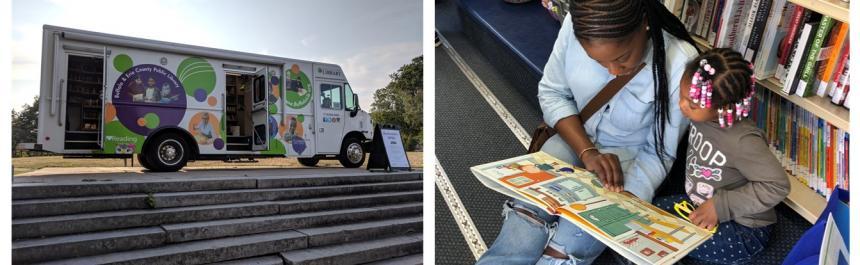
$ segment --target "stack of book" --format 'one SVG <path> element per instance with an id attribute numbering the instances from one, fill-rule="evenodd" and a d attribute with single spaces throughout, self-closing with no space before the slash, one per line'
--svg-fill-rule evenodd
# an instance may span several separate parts
<path id="1" fill-rule="evenodd" d="M 758 127 L 763 130 L 773 152 L 787 170 L 802 183 L 806 185 L 827 198 L 836 186 L 848 191 L 849 183 L 848 164 L 849 152 L 849 132 L 837 127 L 789 101 L 778 94 L 766 89 L 757 89 L 754 100 L 752 116 Z"/>
<path id="2" fill-rule="evenodd" d="M 748 61 L 754 62 L 756 77 L 762 80 L 772 78 L 788 95 L 829 97 L 835 105 L 848 105 L 846 101 L 850 89 L 848 79 L 849 25 L 828 16 L 824 16 L 801 6 L 782 0 L 667 0 L 663 2 L 679 17 L 690 33 L 702 39 L 709 47 L 730 48 L 740 52 Z"/>

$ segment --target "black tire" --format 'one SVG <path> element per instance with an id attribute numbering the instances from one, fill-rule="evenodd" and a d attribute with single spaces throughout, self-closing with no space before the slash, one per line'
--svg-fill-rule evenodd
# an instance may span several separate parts
<path id="1" fill-rule="evenodd" d="M 298 158 L 298 161 L 301 165 L 309 167 L 314 167 L 318 164 L 319 160 L 319 158 L 315 157 L 311 157 L 307 158 Z"/>
<path id="2" fill-rule="evenodd" d="M 148 160 L 143 152 L 139 153 L 141 154 L 137 154 L 137 160 L 140 165 L 148 170 L 150 170 L 151 172 L 152 168 L 151 165 L 150 165 Z"/>
<path id="3" fill-rule="evenodd" d="M 342 165 L 347 168 L 355 168 L 359 167 L 364 164 L 365 158 L 365 151 L 359 139 L 354 137 L 344 139 L 343 145 L 342 143 L 341 151 L 338 157 L 339 160 Z"/>
<path id="4" fill-rule="evenodd" d="M 184 139 L 175 133 L 161 134 L 154 138 L 145 151 L 148 162 L 151 171 L 160 172 L 174 172 L 179 170 L 185 166 L 191 154 L 191 151 Z"/>

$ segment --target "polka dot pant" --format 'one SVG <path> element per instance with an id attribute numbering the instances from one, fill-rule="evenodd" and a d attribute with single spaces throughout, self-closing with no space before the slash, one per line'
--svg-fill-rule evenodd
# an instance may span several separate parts
<path id="1" fill-rule="evenodd" d="M 688 257 L 718 264 L 748 264 L 754 256 L 762 252 L 766 245 L 769 237 L 770 226 L 755 228 L 748 227 L 732 221 L 720 223 L 717 228 L 717 232 L 708 240 L 688 254 Z M 677 215 L 673 207 L 675 203 L 684 200 L 690 201 L 686 194 L 671 195 L 654 199 L 654 205 L 670 213 Z"/>

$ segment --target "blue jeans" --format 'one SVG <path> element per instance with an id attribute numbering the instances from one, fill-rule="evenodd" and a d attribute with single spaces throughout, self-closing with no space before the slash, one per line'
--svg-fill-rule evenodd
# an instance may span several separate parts
<path id="1" fill-rule="evenodd" d="M 505 203 L 503 213 L 505 219 L 496 240 L 480 258 L 475 264 L 591 264 L 600 254 L 607 247 L 566 219 L 551 215 L 545 211 L 522 201 L 514 200 Z M 541 150 L 567 163 L 580 167 L 584 167 L 582 163 L 560 136 L 555 135 L 546 142 Z M 559 259 L 541 254 L 547 245 L 568 255 L 568 259 Z M 653 191 L 641 192 L 636 189 L 643 189 L 645 185 L 625 185 L 625 189 L 635 194 L 653 194 Z M 530 212 L 540 220 L 513 210 L 516 208 L 526 210 Z M 652 198 L 640 198 L 649 202 Z M 619 155 L 619 157 L 632 157 L 629 155 Z M 625 183 L 630 183 L 625 177 Z"/>
<path id="2" fill-rule="evenodd" d="M 766 246 L 769 238 L 769 233 L 772 226 L 767 226 L 755 228 L 749 227 L 739 224 L 734 221 L 727 221 L 719 224 L 717 228 L 717 233 L 698 247 L 689 253 L 687 257 L 719 264 L 748 264 L 752 258 L 762 252 Z M 673 207 L 674 203 L 684 200 L 690 201 L 686 194 L 681 194 L 655 198 L 654 205 L 666 211 L 677 215 Z"/>

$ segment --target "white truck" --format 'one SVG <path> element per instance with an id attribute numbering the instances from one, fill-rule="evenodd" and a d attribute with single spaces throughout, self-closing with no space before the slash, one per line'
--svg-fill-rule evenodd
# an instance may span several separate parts
<path id="1" fill-rule="evenodd" d="M 365 159 L 366 144 L 372 137 L 372 126 L 369 114 L 360 109 L 357 96 L 352 90 L 342 70 L 338 65 L 144 39 L 45 25 L 43 31 L 38 139 L 35 148 L 62 154 L 66 157 L 100 157 L 127 158 L 137 153 L 139 163 L 152 171 L 177 171 L 193 160 L 231 160 L 260 157 L 297 157 L 301 164 L 312 167 L 321 159 L 338 159 L 344 167 L 360 167 Z"/>

